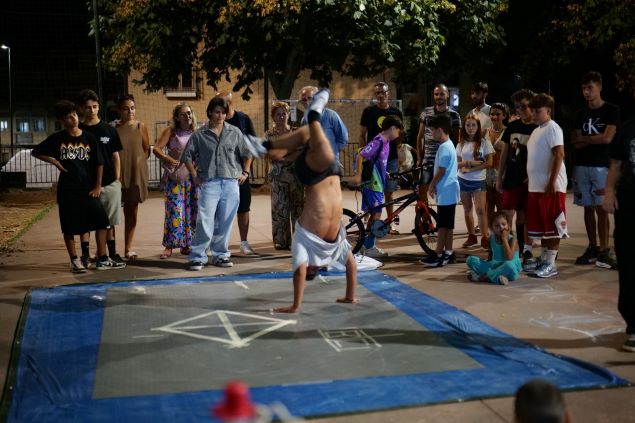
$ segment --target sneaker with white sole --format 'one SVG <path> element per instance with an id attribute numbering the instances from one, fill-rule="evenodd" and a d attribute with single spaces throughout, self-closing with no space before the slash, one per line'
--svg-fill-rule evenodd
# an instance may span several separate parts
<path id="1" fill-rule="evenodd" d="M 598 254 L 595 264 L 597 267 L 614 270 L 618 270 L 618 264 L 616 259 L 612 257 L 609 251 L 603 251 Z"/>
<path id="2" fill-rule="evenodd" d="M 220 257 L 212 264 L 217 267 L 233 267 L 233 263 L 226 257 Z"/>
<path id="3" fill-rule="evenodd" d="M 450 256 L 444 253 L 440 255 L 431 255 L 425 258 L 420 260 L 420 263 L 427 267 L 441 267 L 447 265 L 449 262 Z"/>
<path id="4" fill-rule="evenodd" d="M 96 262 L 95 263 L 95 269 L 97 270 L 101 270 L 120 269 L 126 267 L 126 264 L 122 262 L 120 263 L 116 262 L 108 257 L 104 258 L 98 258 Z"/>
<path id="5" fill-rule="evenodd" d="M 381 249 L 376 246 L 367 249 L 363 249 L 363 255 L 373 258 L 383 258 L 388 256 L 388 253 Z"/>
<path id="6" fill-rule="evenodd" d="M 536 276 L 540 278 L 549 278 L 557 275 L 559 273 L 555 264 L 547 263 L 542 263 L 540 267 L 536 269 L 535 276 Z"/>
<path id="7" fill-rule="evenodd" d="M 72 273 L 86 273 L 87 271 L 86 267 L 85 267 L 80 258 L 76 258 L 71 260 L 70 265 L 70 269 Z"/>
<path id="8" fill-rule="evenodd" d="M 545 263 L 540 260 L 540 258 L 535 258 L 531 258 L 526 260 L 524 260 L 522 268 L 524 273 L 534 273 Z"/>
<path id="9" fill-rule="evenodd" d="M 330 92 L 328 89 L 324 88 L 320 90 L 315 94 L 314 94 L 313 98 L 308 108 L 308 111 L 315 111 L 321 114 L 328 103 Z"/>
<path id="10" fill-rule="evenodd" d="M 256 256 L 258 255 L 250 246 L 247 241 L 241 241 L 240 246 L 240 253 L 246 256 Z"/>
<path id="11" fill-rule="evenodd" d="M 629 352 L 635 352 L 635 334 L 631 334 L 633 335 L 629 335 L 629 337 L 626 341 L 622 346 L 622 349 Z"/>
<path id="12" fill-rule="evenodd" d="M 198 271 L 202 270 L 205 264 L 203 262 L 197 261 L 190 261 L 188 264 L 188 269 L 194 271 Z"/>

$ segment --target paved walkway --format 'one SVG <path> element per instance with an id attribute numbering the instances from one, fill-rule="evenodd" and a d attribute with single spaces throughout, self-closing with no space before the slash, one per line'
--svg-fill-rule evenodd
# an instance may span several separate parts
<path id="1" fill-rule="evenodd" d="M 559 259 L 559 275 L 549 281 L 526 277 L 505 287 L 467 282 L 465 277 L 466 265 L 459 264 L 437 269 L 426 269 L 416 262 L 423 254 L 411 232 L 414 211 L 408 210 L 402 214 L 400 230 L 408 235 L 388 236 L 378 244 L 391 254 L 381 270 L 420 290 L 471 313 L 487 323 L 518 338 L 535 344 L 552 352 L 577 358 L 605 367 L 624 378 L 635 382 L 635 354 L 622 352 L 618 349 L 624 341 L 624 324 L 616 309 L 617 295 L 617 272 L 591 267 L 574 266 L 573 261 L 587 246 L 581 208 L 572 206 L 570 197 L 567 204 L 571 239 L 563 241 Z M 160 260 L 163 218 L 163 199 L 156 194 L 141 206 L 135 246 L 140 260 L 125 269 L 74 275 L 69 272 L 67 256 L 62 242 L 56 209 L 31 228 L 17 244 L 17 251 L 0 257 L 0 381 L 4 382 L 14 332 L 25 295 L 32 288 L 72 283 L 176 277 L 192 277 L 193 273 L 185 269 L 186 259 L 178 254 L 167 260 Z M 512 422 L 512 398 L 499 398 L 316 420 L 322 422 Z M 271 240 L 269 195 L 257 195 L 253 198 L 249 241 L 262 257 L 255 259 L 238 257 L 238 231 L 235 224 L 232 239 L 235 267 L 229 270 L 209 266 L 196 275 L 212 275 L 226 273 L 251 273 L 290 270 L 290 255 L 273 250 Z M 635 388 L 567 392 L 566 399 L 576 422 L 635 422 Z M 465 238 L 462 209 L 457 207 L 458 227 L 454 245 L 459 246 Z M 345 207 L 356 209 L 356 199 L 353 192 L 345 192 Z M 457 248 L 457 253 L 465 255 L 466 251 Z M 289 300 L 293 290 L 289 285 Z"/>

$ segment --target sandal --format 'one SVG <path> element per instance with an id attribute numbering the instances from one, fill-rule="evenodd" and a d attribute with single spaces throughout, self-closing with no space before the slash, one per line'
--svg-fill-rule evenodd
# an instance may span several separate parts
<path id="1" fill-rule="evenodd" d="M 160 259 L 167 259 L 167 258 L 171 257 L 172 253 L 172 249 L 166 248 L 165 248 L 163 252 L 160 256 Z"/>
<path id="2" fill-rule="evenodd" d="M 130 261 L 135 261 L 137 258 L 138 257 L 136 252 L 132 251 L 128 251 L 130 252 L 125 253 L 125 258 Z"/>
<path id="3" fill-rule="evenodd" d="M 190 254 L 192 250 L 191 247 L 183 247 L 180 249 L 180 253 L 183 255 L 188 255 Z"/>

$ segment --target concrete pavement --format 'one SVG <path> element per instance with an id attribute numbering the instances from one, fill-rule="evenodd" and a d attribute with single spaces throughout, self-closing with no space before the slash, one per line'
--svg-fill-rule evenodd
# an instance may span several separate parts
<path id="1" fill-rule="evenodd" d="M 524 277 L 506 287 L 471 283 L 465 277 L 466 268 L 463 263 L 438 269 L 425 269 L 416 261 L 424 255 L 411 232 L 414 216 L 413 207 L 402 213 L 400 229 L 403 235 L 390 236 L 379 241 L 379 246 L 390 252 L 382 271 L 428 294 L 471 313 L 487 323 L 520 339 L 533 343 L 554 353 L 578 358 L 607 368 L 619 376 L 635 382 L 635 354 L 619 351 L 624 339 L 624 324 L 617 310 L 617 272 L 589 266 L 575 266 L 574 258 L 582 253 L 587 243 L 581 208 L 572 205 L 570 197 L 567 204 L 570 239 L 563 240 L 558 261 L 560 274 L 553 279 L 545 280 Z M 160 260 L 163 219 L 163 199 L 156 193 L 140 207 L 135 247 L 140 259 L 125 269 L 74 275 L 69 272 L 67 255 L 61 238 L 56 208 L 28 231 L 16 245 L 17 250 L 0 257 L 0 380 L 4 381 L 15 329 L 25 295 L 32 288 L 77 283 L 239 273 L 252 273 L 290 270 L 290 253 L 274 251 L 271 239 L 269 195 L 257 195 L 253 197 L 249 238 L 252 247 L 262 255 L 258 258 L 240 258 L 238 251 L 239 238 L 235 224 L 232 235 L 233 269 L 222 269 L 209 266 L 197 274 L 186 270 L 186 259 L 177 252 L 168 260 Z M 321 422 L 434 422 L 441 421 L 478 422 L 513 422 L 512 398 L 498 398 L 347 416 L 317 419 Z M 565 396 L 575 422 L 635 422 L 635 387 L 614 389 L 568 392 Z M 459 247 L 466 237 L 461 207 L 457 207 L 457 234 L 454 245 Z M 355 209 L 360 199 L 352 192 L 345 192 L 345 207 Z M 469 252 L 456 248 L 459 258 Z M 123 249 L 122 235 L 117 248 Z M 123 235 L 123 228 L 117 227 L 118 234 Z M 293 289 L 289 285 L 289 301 Z"/>

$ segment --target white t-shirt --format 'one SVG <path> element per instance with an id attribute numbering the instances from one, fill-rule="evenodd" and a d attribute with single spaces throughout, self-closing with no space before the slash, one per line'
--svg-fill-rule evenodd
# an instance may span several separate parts
<path id="1" fill-rule="evenodd" d="M 527 161 L 528 183 L 529 192 L 544 192 L 551 173 L 551 169 L 554 158 L 552 148 L 559 146 L 563 146 L 563 132 L 559 125 L 551 119 L 536 128 L 531 134 L 527 143 L 528 157 Z M 566 193 L 567 183 L 567 178 L 565 164 L 563 159 L 555 184 L 555 190 L 558 192 Z"/>
<path id="2" fill-rule="evenodd" d="M 478 112 L 476 108 L 471 110 L 471 113 L 477 115 L 480 121 L 481 125 L 481 129 L 484 131 L 492 126 L 491 120 L 489 116 L 491 106 L 485 103 Z"/>
<path id="3" fill-rule="evenodd" d="M 474 153 L 475 142 L 466 142 L 457 144 L 456 149 L 457 156 L 460 161 L 477 160 L 485 161 L 486 156 L 496 153 L 490 141 L 486 139 L 482 139 L 480 147 L 475 156 Z M 486 179 L 486 169 L 482 169 L 482 170 L 466 172 L 459 171 L 458 176 L 464 180 L 475 181 L 481 181 Z"/>

